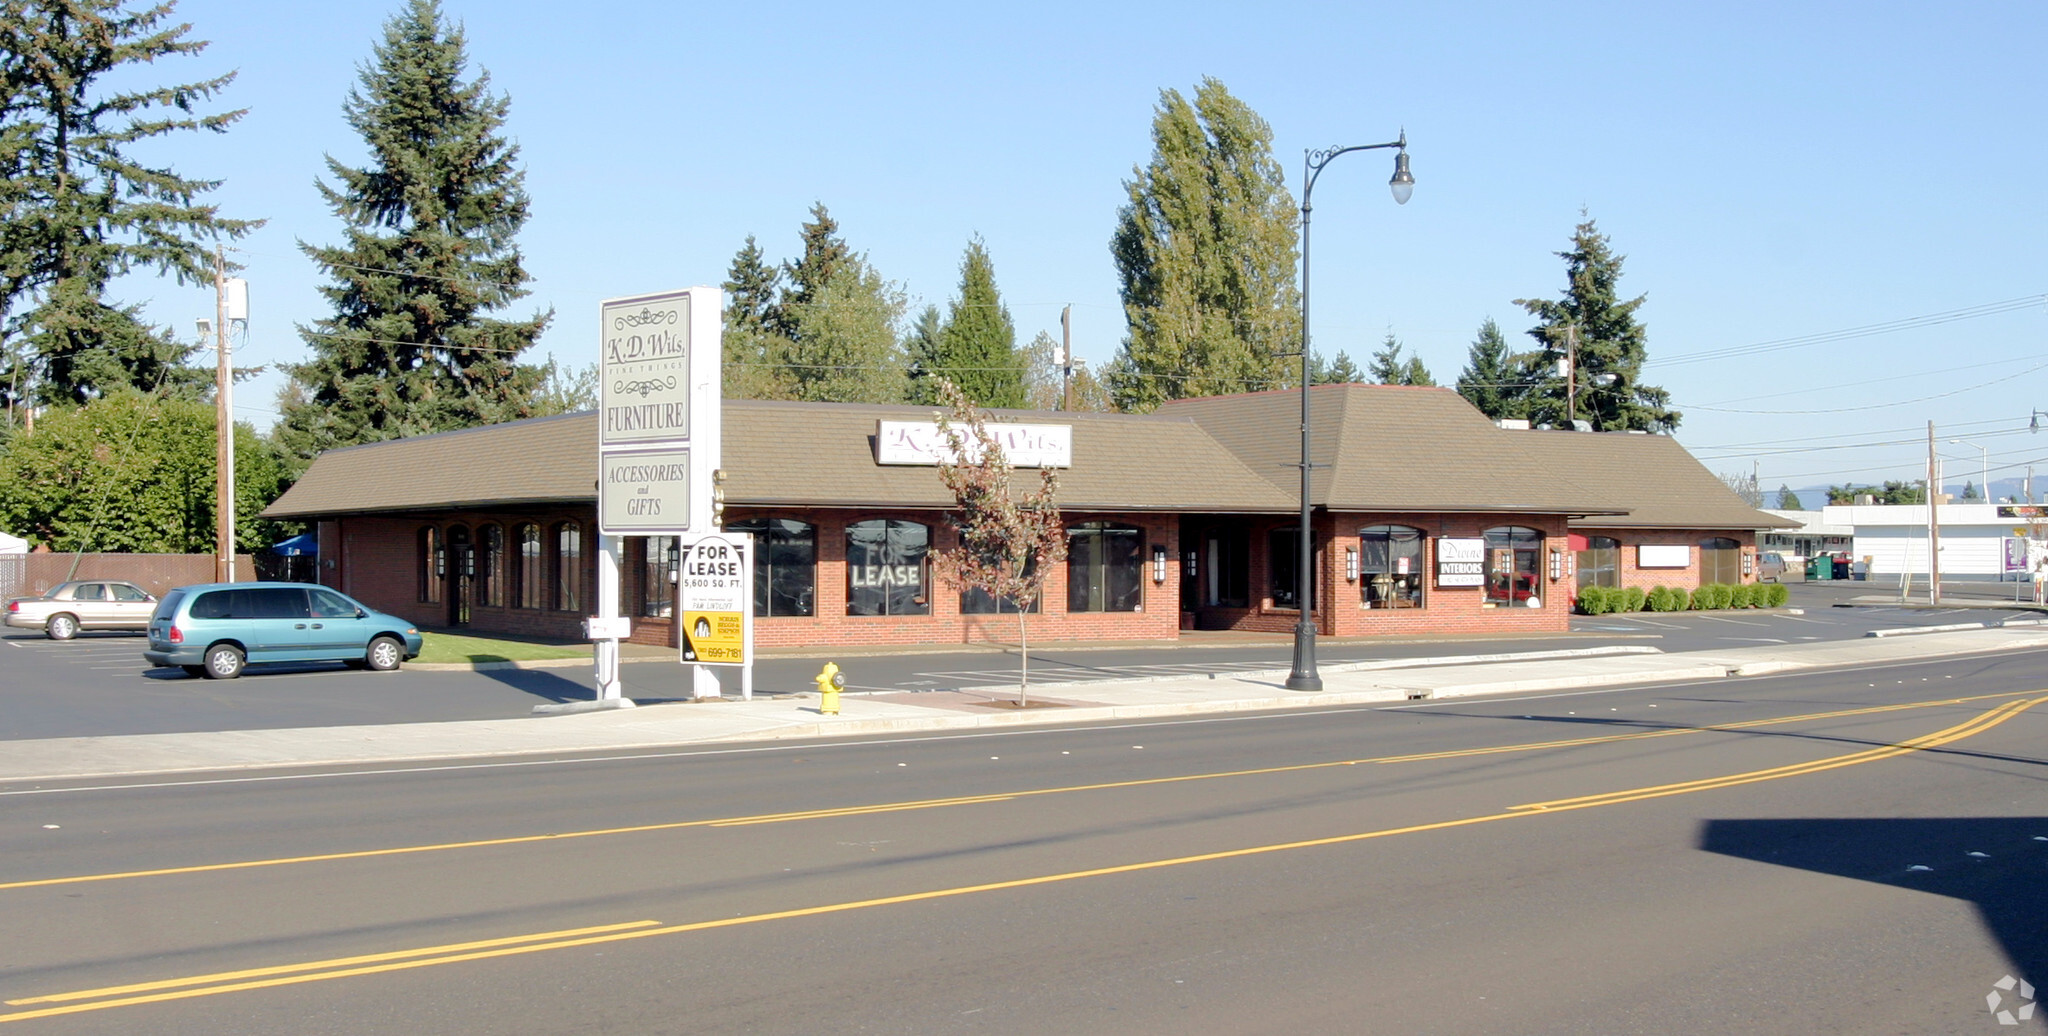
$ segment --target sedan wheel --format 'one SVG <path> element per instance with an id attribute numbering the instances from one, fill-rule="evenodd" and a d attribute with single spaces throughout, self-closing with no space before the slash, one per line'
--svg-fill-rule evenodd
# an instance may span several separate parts
<path id="1" fill-rule="evenodd" d="M 244 667 L 245 657 L 241 651 L 232 645 L 222 644 L 209 648 L 205 654 L 204 675 L 210 679 L 234 679 L 240 675 Z"/>
<path id="2" fill-rule="evenodd" d="M 397 641 L 388 637 L 380 637 L 373 640 L 368 647 L 367 658 L 368 669 L 379 671 L 391 671 L 399 669 L 403 659 L 403 646 Z"/>
<path id="3" fill-rule="evenodd" d="M 78 620 L 73 616 L 61 613 L 51 617 L 46 624 L 46 635 L 53 640 L 66 640 L 74 638 L 79 631 Z"/>

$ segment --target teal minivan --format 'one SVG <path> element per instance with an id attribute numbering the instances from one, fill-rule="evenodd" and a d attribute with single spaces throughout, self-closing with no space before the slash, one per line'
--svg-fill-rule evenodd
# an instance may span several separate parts
<path id="1" fill-rule="evenodd" d="M 157 666 L 180 666 L 190 675 L 216 679 L 236 679 L 249 663 L 339 661 L 355 667 L 389 672 L 419 654 L 423 640 L 416 627 L 406 620 L 370 609 L 329 587 L 303 583 L 254 582 L 202 584 L 172 589 L 163 596 L 150 619 L 145 659 Z"/>

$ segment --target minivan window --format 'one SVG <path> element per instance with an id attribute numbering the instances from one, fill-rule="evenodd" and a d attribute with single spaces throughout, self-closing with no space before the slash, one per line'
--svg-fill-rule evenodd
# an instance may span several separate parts
<path id="1" fill-rule="evenodd" d="M 186 595 L 183 589 L 174 589 L 167 592 L 160 601 L 154 613 L 154 619 L 165 619 L 175 616 L 179 605 Z"/>
<path id="2" fill-rule="evenodd" d="M 310 614 L 305 591 L 297 588 L 261 588 L 242 592 L 247 593 L 255 597 L 253 617 L 293 619 L 308 618 Z"/>
<path id="3" fill-rule="evenodd" d="M 309 614 L 305 591 L 297 588 L 240 588 L 207 592 L 194 601 L 189 614 L 195 618 L 219 619 L 236 618 L 308 618 Z"/>
<path id="4" fill-rule="evenodd" d="M 356 607 L 338 594 L 324 589 L 315 589 L 308 591 L 312 599 L 312 618 L 354 618 L 358 615 Z"/>

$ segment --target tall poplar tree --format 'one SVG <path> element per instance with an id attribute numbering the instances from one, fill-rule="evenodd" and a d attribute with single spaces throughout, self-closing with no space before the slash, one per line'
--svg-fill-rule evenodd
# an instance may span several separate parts
<path id="1" fill-rule="evenodd" d="M 487 71 L 465 81 L 467 57 L 464 31 L 444 19 L 437 0 L 412 0 L 390 22 L 344 105 L 345 121 L 364 138 L 370 161 L 360 168 L 327 158 L 336 187 L 322 181 L 318 190 L 345 225 L 344 245 L 300 247 L 333 279 L 322 291 L 334 314 L 300 330 L 314 358 L 288 367 L 293 382 L 282 395 L 280 437 L 304 457 L 337 446 L 487 424 L 531 415 L 544 370 L 518 361 L 553 317 L 551 311 L 518 321 L 488 315 L 526 296 L 529 277 L 514 239 L 529 215 L 517 147 L 501 134 L 510 102 L 490 91 Z"/>
<path id="2" fill-rule="evenodd" d="M 1274 387 L 1289 382 L 1287 354 L 1299 348 L 1295 206 L 1271 150 L 1272 131 L 1265 121 L 1212 77 L 1204 79 L 1191 102 L 1174 89 L 1163 90 L 1153 124 L 1153 154 L 1148 164 L 1134 168 L 1111 244 L 1129 331 L 1107 375 L 1117 406 L 1125 411 L 1146 411 L 1169 399 Z"/>
<path id="3" fill-rule="evenodd" d="M 1014 324 L 996 286 L 992 263 L 984 244 L 978 236 L 970 241 L 961 262 L 960 293 L 950 304 L 930 374 L 951 382 L 975 405 L 992 408 L 1019 408 L 1028 404 L 1023 357 L 1017 348 Z"/>
<path id="4" fill-rule="evenodd" d="M 1617 289 L 1625 256 L 1615 253 L 1590 217 L 1576 227 L 1571 250 L 1555 253 L 1567 263 L 1567 285 L 1562 299 L 1522 299 L 1514 300 L 1541 322 L 1527 332 L 1540 344 L 1531 370 L 1540 376 L 1530 387 L 1528 417 L 1537 422 L 1562 426 L 1571 418 L 1589 422 L 1595 431 L 1624 430 L 1667 432 L 1676 429 L 1682 415 L 1669 407 L 1669 392 L 1640 382 L 1641 368 L 1646 357 L 1647 332 L 1634 315 L 1647 296 L 1621 301 Z M 1558 370 L 1557 361 L 1574 356 L 1576 367 L 1570 387 Z"/>
<path id="5" fill-rule="evenodd" d="M 861 255 L 845 256 L 811 299 L 786 305 L 797 334 L 784 372 L 790 380 L 790 398 L 809 401 L 892 403 L 905 401 L 907 389 L 906 363 L 898 336 L 898 325 L 908 304 L 902 290 L 884 279 Z"/>
<path id="6" fill-rule="evenodd" d="M 172 24 L 172 0 L 137 9 L 115 0 L 0 0 L 0 339 L 7 343 L 0 387 L 10 407 L 30 397 L 49 403 L 81 403 L 122 387 L 158 388 L 170 381 L 203 393 L 204 378 L 184 362 L 195 349 L 141 320 L 139 309 L 107 298 L 110 280 L 136 269 L 150 269 L 185 283 L 210 283 L 214 265 L 209 244 L 243 236 L 261 222 L 228 218 L 204 199 L 221 181 L 187 178 L 139 153 L 146 141 L 190 131 L 225 132 L 247 109 L 207 113 L 199 109 L 229 85 L 235 74 L 161 87 L 138 83 L 143 67 L 164 59 L 198 54 L 208 43 L 187 38 L 190 24 Z"/>

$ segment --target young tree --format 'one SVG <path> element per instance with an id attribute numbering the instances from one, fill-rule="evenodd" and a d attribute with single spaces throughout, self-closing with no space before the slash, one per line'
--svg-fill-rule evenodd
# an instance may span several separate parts
<path id="1" fill-rule="evenodd" d="M 1481 326 L 1468 351 L 1468 360 L 1456 383 L 1459 394 L 1488 417 L 1495 420 L 1527 418 L 1525 370 L 1514 354 L 1510 352 L 1496 322 L 1489 317 Z"/>
<path id="2" fill-rule="evenodd" d="M 368 146 L 369 164 L 356 168 L 329 157 L 326 165 L 339 186 L 317 185 L 329 206 L 345 225 L 345 245 L 301 247 L 334 281 L 321 289 L 335 313 L 299 330 L 313 351 L 312 360 L 286 367 L 299 390 L 280 399 L 284 437 L 303 457 L 338 446 L 493 423 L 531 415 L 544 371 L 517 360 L 551 320 L 551 311 L 513 322 L 488 316 L 530 294 L 516 236 L 529 215 L 517 147 L 501 135 L 510 101 L 491 92 L 487 71 L 466 82 L 466 38 L 460 26 L 447 23 L 436 0 L 413 0 L 385 26 L 385 35 L 344 104 L 345 119 Z"/>
<path id="3" fill-rule="evenodd" d="M 1012 490 L 1012 470 L 999 441 L 987 428 L 986 414 L 949 381 L 940 380 L 940 394 L 946 408 L 939 416 L 939 428 L 955 460 L 939 464 L 939 475 L 960 508 L 949 517 L 960 537 L 959 547 L 933 554 L 935 570 L 941 579 L 961 589 L 976 588 L 1014 607 L 1019 625 L 1020 671 L 1017 707 L 1028 707 L 1028 620 L 1031 603 L 1040 596 L 1046 576 L 1067 557 L 1067 537 L 1057 504 L 1057 480 L 1052 468 L 1041 468 L 1038 489 L 1020 496 Z"/>
<path id="4" fill-rule="evenodd" d="M 1290 383 L 1287 354 L 1300 347 L 1295 209 L 1271 150 L 1272 133 L 1266 122 L 1213 78 L 1204 78 L 1191 103 L 1176 90 L 1163 90 L 1152 128 L 1153 154 L 1148 164 L 1135 168 L 1111 244 L 1129 331 L 1107 377 L 1119 409 L 1143 413 L 1170 399 L 1268 388 Z"/>
<path id="5" fill-rule="evenodd" d="M 188 178 L 147 158 L 149 141 L 187 131 L 225 132 L 246 110 L 202 114 L 198 109 L 231 83 L 234 74 L 167 86 L 141 85 L 144 68 L 161 59 L 198 54 L 208 43 L 187 38 L 190 25 L 169 24 L 172 0 L 135 10 L 116 0 L 0 0 L 0 341 L 6 341 L 6 391 L 10 407 L 30 396 L 49 403 L 81 403 L 124 386 L 154 389 L 168 382 L 197 383 L 183 372 L 192 349 L 139 319 L 138 310 L 107 299 L 110 280 L 138 268 L 172 276 L 180 283 L 210 283 L 214 265 L 209 243 L 242 237 L 262 221 L 228 219 L 204 199 L 221 181 Z"/>
<path id="6" fill-rule="evenodd" d="M 1400 355 L 1403 346 L 1393 334 L 1389 333 L 1384 340 L 1382 348 L 1374 353 L 1368 366 L 1367 373 L 1374 383 L 1389 385 L 1433 386 L 1437 384 L 1417 356 L 1403 360 Z"/>
<path id="7" fill-rule="evenodd" d="M 959 295 L 950 303 L 939 341 L 940 349 L 928 373 L 956 384 L 964 394 L 981 405 L 996 408 L 1016 408 L 1026 404 L 1023 362 L 1017 348 L 1013 322 L 996 286 L 992 264 L 981 238 L 971 239 L 962 260 Z"/>
<path id="8" fill-rule="evenodd" d="M 578 367 L 565 367 L 552 357 L 543 368 L 543 380 L 534 395 L 533 408 L 535 416 L 546 416 L 594 410 L 599 406 L 599 365 L 593 363 Z"/>
<path id="9" fill-rule="evenodd" d="M 1634 315 L 1647 296 L 1622 301 L 1616 292 L 1624 257 L 1615 253 L 1589 217 L 1576 227 L 1572 249 L 1556 254 L 1567 262 L 1567 287 L 1561 300 L 1519 299 L 1515 301 L 1541 322 L 1528 332 L 1540 345 L 1533 368 L 1546 374 L 1530 390 L 1528 412 L 1530 419 L 1562 426 L 1572 418 L 1588 421 L 1596 431 L 1619 430 L 1672 431 L 1683 415 L 1669 408 L 1668 391 L 1641 383 L 1641 369 L 1646 356 L 1647 332 Z M 1570 384 L 1557 371 L 1558 361 L 1574 357 L 1577 367 Z"/>
<path id="10" fill-rule="evenodd" d="M 1025 405 L 1030 409 L 1104 413 L 1115 411 L 1106 386 L 1094 374 L 1086 361 L 1077 359 L 1071 363 L 1071 377 L 1063 371 L 1059 362 L 1060 345 L 1049 332 L 1041 331 L 1021 351 L 1026 372 L 1027 398 Z"/>
<path id="11" fill-rule="evenodd" d="M 1797 494 L 1787 485 L 1781 484 L 1777 497 L 1776 508 L 1780 510 L 1804 510 L 1803 506 Z"/>
<path id="12" fill-rule="evenodd" d="M 1763 497 L 1754 475 L 1738 473 L 1721 473 L 1719 476 L 1726 486 L 1750 506 L 1759 508 L 1763 507 Z"/>

